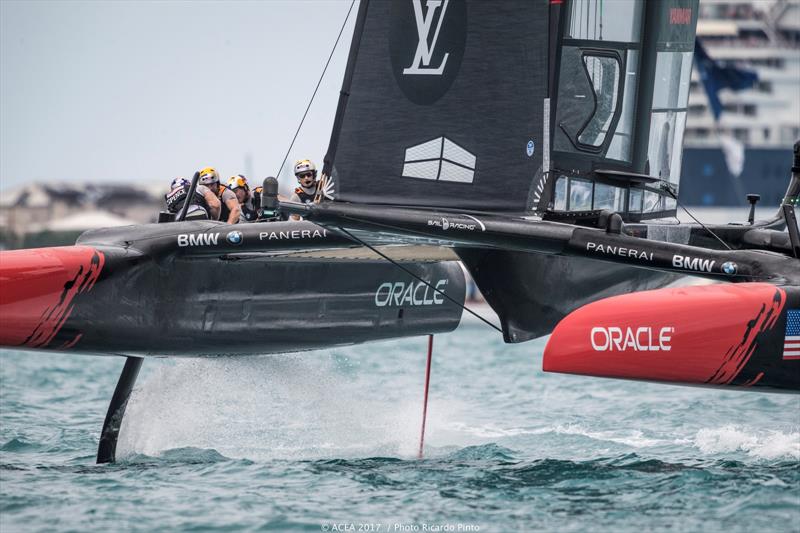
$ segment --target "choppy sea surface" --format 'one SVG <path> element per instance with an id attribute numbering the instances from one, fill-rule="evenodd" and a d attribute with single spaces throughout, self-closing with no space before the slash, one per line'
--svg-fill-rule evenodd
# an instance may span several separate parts
<path id="1" fill-rule="evenodd" d="M 435 338 L 425 457 L 417 460 L 426 349 L 425 337 L 298 354 L 237 359 L 146 360 L 122 426 L 116 465 L 94 465 L 95 452 L 107 404 L 123 364 L 123 358 L 0 351 L 0 531 L 188 530 L 427 531 L 800 531 L 800 396 L 741 393 L 541 373 L 542 341 L 507 346 L 488 328 L 472 324 Z"/>

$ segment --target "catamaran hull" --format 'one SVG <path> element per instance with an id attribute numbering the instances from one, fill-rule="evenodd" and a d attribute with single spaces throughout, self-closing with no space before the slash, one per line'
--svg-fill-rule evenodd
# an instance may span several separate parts
<path id="1" fill-rule="evenodd" d="M 105 354 L 164 356 L 218 356 L 286 352 L 358 343 L 367 341 L 450 331 L 459 324 L 462 309 L 431 288 L 435 287 L 462 304 L 466 288 L 463 273 L 457 262 L 416 262 L 403 265 L 431 287 L 383 260 L 298 258 L 230 253 L 220 239 L 194 240 L 213 243 L 203 247 L 203 254 L 179 253 L 181 233 L 170 236 L 174 249 L 168 252 L 103 244 L 13 251 L 0 254 L 0 346 Z M 274 223 L 270 230 L 314 226 L 306 223 Z M 206 230 L 196 235 L 213 235 Z"/>
<path id="2" fill-rule="evenodd" d="M 543 366 L 544 371 L 713 387 L 734 387 L 739 389 L 794 393 L 800 391 L 800 288 L 792 286 L 778 286 L 767 283 L 742 283 L 654 290 L 604 299 L 585 306 L 569 315 L 557 325 L 544 351 Z"/>

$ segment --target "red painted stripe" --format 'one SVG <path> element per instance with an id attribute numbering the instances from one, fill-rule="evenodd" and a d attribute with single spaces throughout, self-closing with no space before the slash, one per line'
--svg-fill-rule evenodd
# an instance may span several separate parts
<path id="1" fill-rule="evenodd" d="M 759 372 L 757 376 L 751 380 L 747 382 L 742 385 L 744 387 L 750 387 L 754 385 L 759 382 L 764 375 L 764 372 Z"/>
<path id="2" fill-rule="evenodd" d="M 104 263 L 104 255 L 93 248 L 84 246 L 72 246 L 8 251 L 0 253 L 0 345 L 45 348 L 55 337 L 71 314 L 76 296 L 91 290 L 98 279 Z"/>

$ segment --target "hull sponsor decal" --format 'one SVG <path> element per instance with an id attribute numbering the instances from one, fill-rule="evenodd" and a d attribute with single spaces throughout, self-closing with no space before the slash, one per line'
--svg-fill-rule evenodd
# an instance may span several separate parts
<path id="1" fill-rule="evenodd" d="M 486 231 L 485 225 L 478 219 L 469 215 L 462 215 L 468 218 L 475 221 L 475 224 L 466 223 L 460 221 L 456 221 L 443 217 L 439 219 L 429 219 L 426 225 L 440 228 L 444 231 L 454 230 L 475 231 L 478 227 L 482 231 Z"/>
<path id="2" fill-rule="evenodd" d="M 443 292 L 448 282 L 448 279 L 440 279 L 436 283 L 432 283 L 436 290 L 433 289 L 428 285 L 422 282 L 413 283 L 399 282 L 386 282 L 381 284 L 375 292 L 374 302 L 377 307 L 398 307 L 406 305 L 413 306 L 425 306 L 440 305 L 444 303 L 444 298 L 439 291 Z"/>
<path id="3" fill-rule="evenodd" d="M 697 258 L 675 254 L 672 258 L 672 263 L 673 267 L 689 271 L 704 272 L 711 272 L 716 262 L 716 261 L 708 259 Z"/>
<path id="4" fill-rule="evenodd" d="M 645 326 L 636 328 L 611 326 L 609 327 L 593 327 L 590 333 L 590 340 L 592 347 L 595 351 L 606 351 L 612 349 L 623 351 L 629 349 L 636 351 L 670 351 L 672 336 L 676 329 L 671 326 L 656 328 Z"/>
<path id="5" fill-rule="evenodd" d="M 586 305 L 567 316 L 557 325 L 545 349 L 543 370 L 584 375 L 712 385 L 770 384 L 772 372 L 782 372 L 777 366 L 759 366 L 768 358 L 781 358 L 780 352 L 772 354 L 775 348 L 786 349 L 778 343 L 783 340 L 783 332 L 777 328 L 786 303 L 786 290 L 767 283 L 743 283 L 653 290 L 608 298 Z M 787 316 L 787 332 L 793 332 L 791 322 Z M 758 378 L 759 371 L 766 375 Z"/>
<path id="6" fill-rule="evenodd" d="M 609 255 L 614 255 L 622 257 L 629 257 L 651 261 L 653 260 L 653 252 L 647 252 L 627 247 L 606 245 L 589 241 L 586 244 L 586 251 Z"/>
<path id="7" fill-rule="evenodd" d="M 201 234 L 179 234 L 177 237 L 177 242 L 179 247 L 196 247 L 218 245 L 219 233 L 203 233 Z"/>
<path id="8" fill-rule="evenodd" d="M 280 240 L 291 240 L 314 239 L 322 239 L 327 237 L 328 233 L 326 229 L 316 229 L 312 230 L 299 230 L 277 231 L 267 231 L 259 233 L 259 240 L 263 241 Z"/>

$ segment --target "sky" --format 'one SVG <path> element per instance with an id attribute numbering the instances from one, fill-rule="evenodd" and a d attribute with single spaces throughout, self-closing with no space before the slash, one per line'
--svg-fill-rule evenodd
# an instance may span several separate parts
<path id="1" fill-rule="evenodd" d="M 167 185 L 175 175 L 191 176 L 195 169 L 213 165 L 223 177 L 241 173 L 258 182 L 268 175 L 276 175 L 350 6 L 350 0 L 170 1 L 0 1 L 0 191 L 34 181 L 78 181 Z M 331 130 L 357 10 L 356 3 L 329 68 L 287 162 L 309 157 L 321 167 Z"/>

